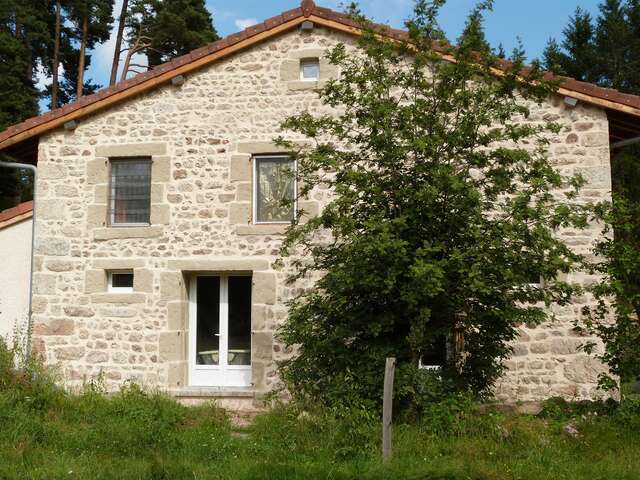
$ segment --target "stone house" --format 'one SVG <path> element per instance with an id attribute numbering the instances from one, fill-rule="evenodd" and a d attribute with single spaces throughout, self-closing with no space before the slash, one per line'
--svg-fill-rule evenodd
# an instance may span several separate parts
<path id="1" fill-rule="evenodd" d="M 339 42 L 353 46 L 360 31 L 349 18 L 305 0 L 301 6 L 66 106 L 0 132 L 0 150 L 37 166 L 36 246 L 32 304 L 33 343 L 50 363 L 60 365 L 67 385 L 77 386 L 100 374 L 112 389 L 129 379 L 167 391 L 184 400 L 215 397 L 223 406 L 252 409 L 257 398 L 278 384 L 276 362 L 291 353 L 274 339 L 274 331 L 286 317 L 286 301 L 295 293 L 284 281 L 288 271 L 275 268 L 280 241 L 292 212 L 278 207 L 281 195 L 292 195 L 296 186 L 277 174 L 290 165 L 286 153 L 272 143 L 285 116 L 304 110 L 324 111 L 315 91 L 321 83 L 339 73 L 322 58 L 325 50 Z M 535 110 L 530 120 L 552 117 L 565 126 L 550 148 L 554 159 L 564 172 L 581 171 L 589 181 L 582 194 L 588 200 L 610 199 L 610 159 L 617 143 L 640 135 L 640 98 L 565 78 L 557 94 Z M 571 324 L 586 300 L 577 298 L 575 305 L 556 310 L 557 321 L 531 329 L 523 327 L 508 372 L 495 391 L 498 399 L 527 401 L 557 395 L 578 399 L 593 396 L 600 365 L 576 349 L 585 340 L 574 335 Z M 588 252 L 600 229 L 566 233 L 566 240 L 579 251 Z M 312 213 L 320 210 L 331 194 L 317 189 L 299 206 Z M 389 35 L 405 38 L 402 31 L 389 30 Z M 586 274 L 573 279 L 588 282 Z"/>

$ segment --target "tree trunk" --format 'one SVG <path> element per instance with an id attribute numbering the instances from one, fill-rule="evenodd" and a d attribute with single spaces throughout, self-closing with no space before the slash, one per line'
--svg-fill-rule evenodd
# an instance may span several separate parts
<path id="1" fill-rule="evenodd" d="M 123 34 L 127 14 L 128 6 L 128 0 L 123 0 L 122 8 L 120 13 L 119 22 L 116 40 L 115 44 L 113 60 L 109 85 L 114 85 L 116 82 L 117 74 L 121 51 Z"/>
<path id="2" fill-rule="evenodd" d="M 52 70 L 52 79 L 51 102 L 51 108 L 52 110 L 58 107 L 58 99 L 59 81 L 58 77 L 59 63 L 60 37 L 61 23 L 61 5 L 60 0 L 56 0 L 55 34 Z"/>
<path id="3" fill-rule="evenodd" d="M 84 81 L 85 61 L 85 55 L 88 33 L 88 14 L 84 14 L 82 22 L 82 36 L 81 40 L 79 57 L 78 70 L 78 80 L 76 94 L 76 100 L 80 99 L 83 94 Z"/>
<path id="4" fill-rule="evenodd" d="M 126 79 L 129 68 L 132 56 L 133 56 L 133 50 L 130 48 L 126 55 L 120 80 L 121 81 L 127 80 Z"/>

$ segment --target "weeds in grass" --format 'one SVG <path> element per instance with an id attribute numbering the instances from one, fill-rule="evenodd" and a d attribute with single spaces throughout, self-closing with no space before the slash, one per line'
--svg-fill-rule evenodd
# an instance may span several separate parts
<path id="1" fill-rule="evenodd" d="M 433 480 L 579 480 L 637 480 L 640 469 L 640 408 L 638 404 L 593 403 L 573 404 L 556 400 L 548 403 L 541 417 L 515 417 L 483 412 L 470 399 L 458 396 L 429 404 L 420 420 L 397 421 L 394 432 L 394 459 L 387 465 L 380 461 L 380 418 L 365 409 L 349 408 L 322 409 L 314 405 L 279 405 L 244 429 L 232 425 L 223 411 L 212 404 L 187 407 L 160 393 L 147 391 L 130 382 L 117 393 L 107 394 L 100 380 L 88 383 L 82 391 L 71 393 L 55 385 L 56 376 L 36 359 L 23 357 L 20 351 L 0 343 L 0 480 L 91 479 L 109 480 L 310 479 L 361 479 L 370 480 L 403 478 Z M 572 422 L 580 433 L 574 438 L 562 433 L 567 422 Z"/>

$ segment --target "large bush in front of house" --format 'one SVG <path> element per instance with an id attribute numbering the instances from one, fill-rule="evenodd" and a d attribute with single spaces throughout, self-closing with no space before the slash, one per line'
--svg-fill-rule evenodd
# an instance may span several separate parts
<path id="1" fill-rule="evenodd" d="M 281 364 L 281 374 L 294 395 L 336 404 L 378 405 L 382 390 L 385 356 L 398 358 L 397 399 L 416 404 L 446 389 L 485 394 L 501 373 L 503 360 L 510 355 L 518 324 L 537 324 L 547 318 L 549 304 L 567 304 L 578 288 L 560 279 L 584 263 L 558 236 L 557 231 L 563 227 L 585 228 L 590 208 L 573 201 L 583 181 L 580 177 L 565 177 L 551 164 L 548 153 L 549 138 L 559 132 L 559 125 L 539 119 L 527 123 L 531 107 L 546 100 L 557 86 L 544 80 L 537 64 L 522 79 L 523 55 L 514 53 L 512 64 L 500 76 L 494 73 L 498 60 L 483 37 L 483 15 L 492 2 L 485 2 L 472 11 L 456 49 L 445 42 L 436 20 L 442 2 L 417 1 L 413 17 L 407 24 L 410 42 L 398 42 L 381 35 L 354 7 L 350 12 L 365 27 L 356 56 L 341 44 L 327 53 L 331 62 L 341 68 L 341 78 L 330 82 L 319 94 L 323 103 L 340 113 L 325 116 L 305 112 L 287 119 L 282 129 L 312 138 L 312 146 L 295 153 L 302 197 L 316 187 L 333 189 L 336 195 L 317 218 L 290 227 L 282 251 L 296 266 L 295 278 L 322 272 L 315 289 L 299 295 L 290 305 L 289 319 L 278 334 L 286 344 L 299 346 L 298 355 Z M 420 359 L 439 358 L 444 365 L 438 379 L 416 368 Z M 452 57 L 455 61 L 443 61 L 442 54 Z"/>

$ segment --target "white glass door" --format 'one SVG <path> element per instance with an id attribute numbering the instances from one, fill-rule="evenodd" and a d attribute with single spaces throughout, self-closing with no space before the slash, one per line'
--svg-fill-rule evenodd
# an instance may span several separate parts
<path id="1" fill-rule="evenodd" d="M 245 387 L 251 385 L 251 276 L 245 275 L 212 274 L 195 276 L 191 281 L 190 291 L 189 370 L 189 385 L 196 386 Z"/>

